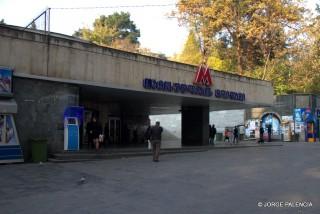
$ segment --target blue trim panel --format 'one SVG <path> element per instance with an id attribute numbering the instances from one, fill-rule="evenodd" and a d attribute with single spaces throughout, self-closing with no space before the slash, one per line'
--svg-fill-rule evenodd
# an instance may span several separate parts
<path id="1" fill-rule="evenodd" d="M 19 159 L 19 160 L 23 159 L 23 157 L 22 150 L 20 145 L 17 145 L 13 146 L 0 146 L 0 160 L 8 160 Z"/>
<path id="2" fill-rule="evenodd" d="M 21 160 L 24 158 L 21 156 L 0 156 L 0 160 L 13 160 L 14 159 Z"/>

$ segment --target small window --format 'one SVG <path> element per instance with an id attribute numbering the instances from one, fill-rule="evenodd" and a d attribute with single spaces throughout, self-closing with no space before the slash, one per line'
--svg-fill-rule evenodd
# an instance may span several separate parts
<path id="1" fill-rule="evenodd" d="M 68 124 L 75 125 L 76 123 L 76 119 L 74 118 L 68 118 Z"/>

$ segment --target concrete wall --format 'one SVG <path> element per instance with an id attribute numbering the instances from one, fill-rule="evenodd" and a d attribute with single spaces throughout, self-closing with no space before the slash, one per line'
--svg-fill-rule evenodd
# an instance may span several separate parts
<path id="1" fill-rule="evenodd" d="M 243 125 L 244 123 L 245 110 L 229 110 L 225 111 L 216 111 L 210 112 L 210 122 L 211 126 L 214 123 L 218 133 L 224 133 L 225 127 L 233 127 L 237 125 Z"/>
<path id="2" fill-rule="evenodd" d="M 315 114 L 316 112 L 315 110 L 320 107 L 320 97 L 316 95 L 312 94 L 291 94 L 289 95 L 284 95 L 276 96 L 275 99 L 275 103 L 273 107 L 267 108 L 257 108 L 247 109 L 246 112 L 245 116 L 245 120 L 252 119 L 256 119 L 260 120 L 265 113 L 270 112 L 276 113 L 280 120 L 282 119 L 282 116 L 294 116 L 294 109 L 297 108 L 310 108 L 312 113 Z M 295 134 L 294 140 L 299 141 L 305 141 L 305 137 L 303 132 L 296 135 Z M 295 125 L 291 128 L 294 130 L 296 126 Z"/>
<path id="3" fill-rule="evenodd" d="M 50 153 L 63 150 L 63 114 L 66 107 L 78 105 L 79 99 L 78 93 L 79 95 L 78 87 L 67 84 L 52 82 L 20 78 L 13 78 L 13 88 L 15 96 L 15 99 L 18 105 L 18 112 L 15 116 L 16 124 L 20 142 L 23 148 L 24 154 L 26 160 L 30 159 L 31 153 L 31 146 L 28 141 L 33 138 L 43 138 L 48 140 L 48 148 Z"/>
<path id="4" fill-rule="evenodd" d="M 245 120 L 250 119 L 260 119 L 262 115 L 266 112 L 275 112 L 279 114 L 281 116 L 286 116 L 293 115 L 293 112 L 295 108 L 311 108 L 312 112 L 315 112 L 315 109 L 320 107 L 320 97 L 316 95 L 312 94 L 292 94 L 290 95 L 284 95 L 276 96 L 275 99 L 274 106 L 266 108 L 257 108 L 247 109 L 245 115 Z"/>
<path id="5" fill-rule="evenodd" d="M 162 136 L 162 141 L 161 148 L 179 148 L 182 146 L 181 143 L 181 114 L 169 114 L 167 115 L 151 115 L 149 116 L 151 124 L 153 125 L 158 121 L 159 121 L 164 130 Z"/>
<path id="6" fill-rule="evenodd" d="M 150 120 L 153 125 L 156 121 L 159 121 L 164 130 L 162 137 L 162 148 L 177 148 L 181 147 L 181 114 L 169 114 L 165 115 L 150 115 Z M 227 111 L 213 111 L 209 113 L 209 121 L 210 125 L 215 124 L 218 133 L 223 133 L 226 127 L 232 127 L 237 125 L 244 124 L 245 110 L 229 110 Z"/>
<path id="7" fill-rule="evenodd" d="M 74 38 L 56 34 L 48 36 L 34 32 L 30 32 L 22 31 L 16 27 L 4 26 L 0 26 L 0 65 L 14 68 L 16 74 L 35 75 L 100 84 L 107 87 L 124 88 L 140 91 L 146 91 L 142 86 L 142 82 L 144 78 L 150 78 L 188 84 L 192 84 L 195 75 L 196 67 L 189 65 L 178 63 L 160 59 L 98 46 L 94 44 L 83 41 L 75 40 Z M 216 71 L 212 73 L 214 85 L 212 89 L 221 89 L 231 91 L 246 93 L 246 103 L 251 104 L 271 104 L 273 101 L 273 89 L 270 82 L 263 81 Z M 196 95 L 184 94 L 180 96 L 195 97 L 200 98 Z M 209 99 L 218 99 L 213 96 Z M 156 92 L 165 94 L 168 92 Z M 260 96 L 263 92 L 264 96 Z M 209 98 L 199 97 L 203 99 Z"/>
<path id="8" fill-rule="evenodd" d="M 208 126 L 209 122 L 209 107 L 187 106 L 183 106 L 181 110 L 181 140 L 182 146 L 195 146 L 208 145 L 209 135 L 209 130 Z"/>

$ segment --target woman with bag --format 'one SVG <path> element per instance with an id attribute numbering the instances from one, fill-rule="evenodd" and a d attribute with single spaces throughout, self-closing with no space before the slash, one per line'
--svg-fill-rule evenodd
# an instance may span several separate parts
<path id="1" fill-rule="evenodd" d="M 96 117 L 95 116 L 92 118 L 92 122 L 91 124 L 90 131 L 89 129 L 91 135 L 92 135 L 94 145 L 95 145 L 96 150 L 99 150 L 100 146 L 100 140 L 102 143 L 103 139 L 102 130 L 102 125 L 98 122 Z"/>

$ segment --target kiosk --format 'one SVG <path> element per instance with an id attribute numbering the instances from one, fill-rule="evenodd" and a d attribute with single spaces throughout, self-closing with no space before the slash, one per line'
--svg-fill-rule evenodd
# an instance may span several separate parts
<path id="1" fill-rule="evenodd" d="M 12 69 L 4 68 L 0 67 L 0 163 L 24 162 L 22 150 L 20 145 L 16 128 L 13 115 L 17 113 L 17 105 L 13 98 L 12 87 L 12 75 L 13 71 Z"/>
<path id="2" fill-rule="evenodd" d="M 66 117 L 64 121 L 64 150 L 71 150 L 75 151 L 79 150 L 79 135 L 80 137 L 79 130 L 79 125 L 78 118 L 76 117 Z"/>
<path id="3" fill-rule="evenodd" d="M 64 112 L 65 136 L 65 150 L 79 150 L 81 146 L 81 144 L 83 137 L 83 125 L 84 111 L 84 107 L 80 106 L 70 106 L 66 108 Z M 75 146 L 71 147 L 74 149 L 66 149 L 68 148 L 66 145 L 66 126 L 69 126 L 70 129 L 77 129 L 75 128 L 77 127 L 73 127 L 75 124 L 71 124 L 67 122 L 75 123 L 73 122 L 77 122 L 76 123 L 78 127 L 78 137 L 79 135 L 78 142 L 78 146 L 77 147 Z M 74 121 L 71 119 L 70 121 L 66 121 L 67 118 L 76 118 L 76 121 Z M 68 123 L 69 125 L 65 124 Z M 75 149 L 76 148 L 78 149 Z"/>
<path id="4" fill-rule="evenodd" d="M 292 141 L 292 136 L 291 131 L 292 133 L 291 129 L 291 125 L 289 121 L 284 121 L 286 122 L 282 122 L 282 129 L 283 141 L 287 142 Z"/>

